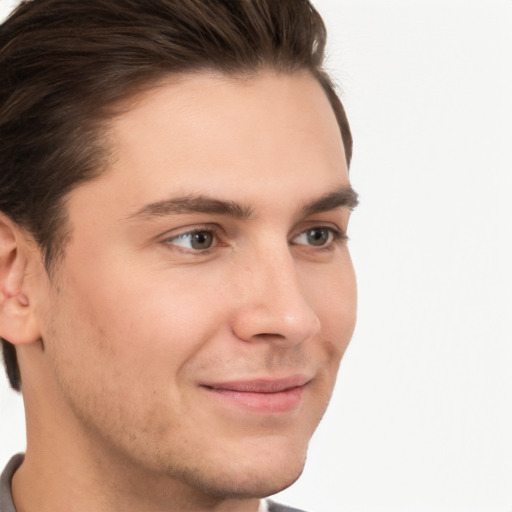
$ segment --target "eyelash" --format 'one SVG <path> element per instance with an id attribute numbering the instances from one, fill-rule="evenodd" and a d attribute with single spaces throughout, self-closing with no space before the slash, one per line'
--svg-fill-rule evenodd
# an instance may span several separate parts
<path id="1" fill-rule="evenodd" d="M 221 238 L 221 231 L 213 226 L 209 226 L 202 228 L 200 227 L 166 238 L 163 242 L 167 245 L 182 252 L 199 255 L 202 254 L 207 254 L 213 248 L 219 246 L 219 241 Z M 213 235 L 213 242 L 212 246 L 205 249 L 201 249 L 185 248 L 174 243 L 177 240 L 188 236 L 192 236 L 201 233 L 207 233 Z"/>
<path id="2" fill-rule="evenodd" d="M 346 242 L 348 238 L 345 233 L 344 233 L 339 230 L 329 226 L 313 226 L 304 230 L 294 237 L 294 240 L 310 232 L 317 231 L 327 231 L 330 238 L 326 243 L 321 245 L 317 246 L 313 244 L 302 244 L 296 243 L 293 245 L 303 245 L 312 248 L 317 251 L 325 250 L 327 251 L 332 250 L 337 242 Z"/>
<path id="3" fill-rule="evenodd" d="M 204 255 L 209 253 L 217 247 L 222 246 L 220 242 L 222 235 L 222 231 L 214 226 L 205 226 L 196 228 L 164 239 L 163 243 L 174 250 L 193 255 Z M 343 232 L 330 226 L 316 225 L 303 230 L 292 238 L 291 245 L 309 247 L 316 251 L 328 251 L 332 250 L 336 244 L 348 242 L 348 236 Z M 175 243 L 178 239 L 203 233 L 213 235 L 213 241 L 210 247 L 203 249 L 186 248 Z M 315 230 L 320 231 L 327 230 L 330 238 L 328 242 L 322 245 L 316 246 L 312 244 L 307 244 L 293 243 L 293 240 L 307 233 Z"/>

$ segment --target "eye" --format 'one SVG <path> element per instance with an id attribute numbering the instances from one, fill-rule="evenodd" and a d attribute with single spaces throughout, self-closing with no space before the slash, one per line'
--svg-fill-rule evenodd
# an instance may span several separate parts
<path id="1" fill-rule="evenodd" d="M 293 244 L 302 245 L 307 245 L 317 247 L 329 246 L 334 240 L 341 238 L 341 234 L 331 228 L 323 227 L 314 227 L 301 233 L 291 241 Z"/>
<path id="2" fill-rule="evenodd" d="M 215 241 L 215 233 L 207 230 L 197 230 L 178 235 L 174 237 L 167 239 L 165 243 L 197 251 L 206 250 L 212 247 Z"/>

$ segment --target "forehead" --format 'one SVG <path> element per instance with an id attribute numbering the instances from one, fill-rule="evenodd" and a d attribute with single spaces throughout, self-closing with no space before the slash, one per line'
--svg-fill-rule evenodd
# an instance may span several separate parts
<path id="1" fill-rule="evenodd" d="M 305 202 L 334 188 L 348 184 L 348 174 L 341 135 L 333 110 L 321 86 L 309 73 L 283 74 L 262 72 L 249 78 L 229 77 L 214 73 L 193 74 L 160 84 L 142 95 L 111 123 L 109 136 L 114 158 L 111 168 L 96 182 L 83 187 L 105 184 L 105 196 L 112 204 L 122 200 L 125 207 L 134 211 L 140 208 L 141 203 L 167 199 L 168 195 L 207 194 L 222 199 L 236 198 L 254 204 L 260 200 L 292 197 L 294 193 L 312 197 L 300 197 Z"/>

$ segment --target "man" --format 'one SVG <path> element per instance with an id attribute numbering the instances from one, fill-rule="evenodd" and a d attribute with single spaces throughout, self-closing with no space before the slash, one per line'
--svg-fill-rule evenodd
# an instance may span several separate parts
<path id="1" fill-rule="evenodd" d="M 14 457 L 2 475 L 0 512 L 92 511 L 171 511 L 274 512 L 289 509 L 261 499 L 290 486 L 302 472 L 309 440 L 328 404 L 340 361 L 354 329 L 356 304 L 355 278 L 346 242 L 348 219 L 357 199 L 347 178 L 352 142 L 345 113 L 322 66 L 326 34 L 320 17 L 306 0 L 31 0 L 22 4 L 0 29 L 0 331 L 10 384 L 23 392 L 27 430 L 27 454 Z"/>

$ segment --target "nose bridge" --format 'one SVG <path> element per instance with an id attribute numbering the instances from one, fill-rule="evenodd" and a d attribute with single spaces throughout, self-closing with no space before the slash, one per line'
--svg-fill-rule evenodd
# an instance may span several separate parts
<path id="1" fill-rule="evenodd" d="M 271 301 L 275 307 L 292 310 L 298 305 L 306 302 L 299 278 L 295 262 L 286 246 L 286 250 L 274 251 L 271 254 L 259 255 L 255 263 L 257 276 L 262 286 L 262 295 L 265 297 L 271 294 Z"/>
<path id="2" fill-rule="evenodd" d="M 320 322 L 315 312 L 307 301 L 295 261 L 287 243 L 267 244 L 258 251 L 254 252 L 244 266 L 245 292 L 236 323 L 238 336 L 246 340 L 264 337 L 285 340 L 291 343 L 299 343 L 313 336 L 320 329 Z"/>

